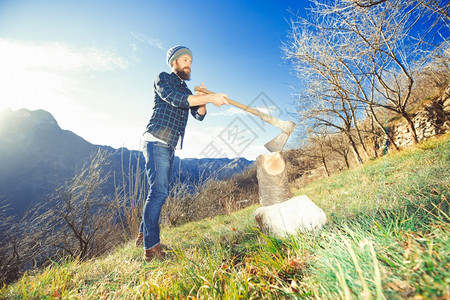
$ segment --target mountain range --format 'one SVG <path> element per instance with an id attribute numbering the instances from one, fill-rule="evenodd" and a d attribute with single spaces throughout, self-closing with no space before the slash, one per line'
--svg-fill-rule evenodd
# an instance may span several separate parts
<path id="1" fill-rule="evenodd" d="M 22 109 L 15 111 L 7 109 L 0 113 L 0 208 L 6 204 L 10 207 L 9 214 L 20 217 L 31 205 L 44 201 L 49 201 L 49 195 L 54 192 L 56 188 L 75 175 L 76 170 L 90 162 L 92 155 L 101 150 L 105 151 L 110 158 L 110 162 L 105 168 L 112 174 L 122 174 L 123 169 L 133 171 L 137 169 L 144 170 L 144 158 L 141 152 L 124 148 L 116 149 L 106 146 L 92 144 L 69 130 L 64 130 L 60 128 L 55 118 L 47 111 Z M 173 180 L 178 180 L 182 182 L 197 183 L 214 175 L 214 178 L 223 179 L 242 172 L 254 162 L 243 158 L 236 158 L 232 159 L 224 158 L 182 159 L 175 157 L 173 171 Z M 102 190 L 109 194 L 114 195 L 114 179 L 110 178 Z M 120 178 L 116 178 L 116 184 L 120 184 Z"/>

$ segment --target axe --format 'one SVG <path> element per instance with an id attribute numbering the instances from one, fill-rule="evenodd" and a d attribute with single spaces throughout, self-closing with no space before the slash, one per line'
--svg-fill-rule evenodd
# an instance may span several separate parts
<path id="1" fill-rule="evenodd" d="M 264 121 L 273 125 L 281 129 L 281 133 L 273 139 L 264 145 L 270 152 L 277 152 L 282 150 L 286 143 L 290 135 L 296 126 L 294 122 L 288 121 L 284 121 L 262 112 L 253 108 L 240 103 L 226 97 L 226 99 L 229 103 L 254 115 L 255 115 Z M 212 94 L 213 92 L 195 85 L 194 90 L 208 94 Z"/>

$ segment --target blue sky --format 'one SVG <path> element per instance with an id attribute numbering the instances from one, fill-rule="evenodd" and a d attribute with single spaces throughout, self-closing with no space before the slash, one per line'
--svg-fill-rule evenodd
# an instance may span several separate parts
<path id="1" fill-rule="evenodd" d="M 0 110 L 7 108 L 45 109 L 53 114 L 62 128 L 76 133 L 92 143 L 132 149 L 138 149 L 141 135 L 150 116 L 153 102 L 153 80 L 160 71 L 171 71 L 166 63 L 166 50 L 175 45 L 185 45 L 193 51 L 192 75 L 188 85 L 191 89 L 202 82 L 212 91 L 226 93 L 234 100 L 251 105 L 282 119 L 291 119 L 288 113 L 293 111 L 293 91 L 289 86 L 298 80 L 290 75 L 291 70 L 283 60 L 282 46 L 289 32 L 289 10 L 302 13 L 309 4 L 305 1 L 137 1 L 130 0 L 91 1 L 43 1 L 0 0 Z M 231 106 L 219 108 L 208 105 L 208 115 L 202 123 L 191 118 L 188 123 L 184 149 L 176 152 L 179 157 L 231 157 L 242 156 L 251 159 L 267 152 L 263 145 L 281 131 L 256 119 Z"/>

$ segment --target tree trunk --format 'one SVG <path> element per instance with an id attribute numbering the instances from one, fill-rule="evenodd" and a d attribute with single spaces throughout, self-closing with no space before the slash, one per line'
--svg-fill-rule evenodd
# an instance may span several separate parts
<path id="1" fill-rule="evenodd" d="M 357 131 L 358 138 L 363 149 L 363 151 L 367 160 L 371 159 L 370 158 L 370 156 L 368 152 L 363 139 L 361 135 L 361 133 L 358 127 L 355 124 L 356 133 Z"/>
<path id="2" fill-rule="evenodd" d="M 415 127 L 413 122 L 410 117 L 408 113 L 404 112 L 402 112 L 402 116 L 407 122 L 409 129 L 410 129 L 414 145 L 418 143 L 418 139 Z"/>
<path id="3" fill-rule="evenodd" d="M 362 165 L 363 163 L 363 162 L 356 147 L 356 145 L 352 138 L 348 132 L 345 132 L 346 138 L 347 136 L 348 142 L 349 142 L 354 155 L 356 160 L 358 164 Z"/>
<path id="4" fill-rule="evenodd" d="M 370 127 L 372 138 L 373 149 L 375 158 L 378 158 L 378 142 L 376 128 L 375 122 L 374 118 L 369 111 L 368 112 L 366 108 L 367 119 L 368 117 L 370 121 Z"/>
<path id="5" fill-rule="evenodd" d="M 396 150 L 399 150 L 398 146 L 395 143 L 393 139 L 389 134 L 387 127 L 385 128 L 380 122 L 376 116 L 375 111 L 374 113 L 373 108 L 374 107 L 370 106 L 370 109 L 373 119 L 375 122 L 384 133 L 389 142 L 390 145 L 393 145 Z"/>
<path id="6" fill-rule="evenodd" d="M 263 155 L 258 156 L 256 161 L 257 167 L 257 176 L 259 188 L 260 204 L 263 206 L 268 206 L 285 201 L 292 197 L 288 181 L 286 168 L 284 160 L 279 151 L 273 154 Z"/>
<path id="7" fill-rule="evenodd" d="M 374 157 L 377 158 L 378 158 L 378 145 L 377 141 L 378 142 L 375 134 L 375 130 L 373 130 L 373 136 L 372 141 L 373 139 L 373 145 Z"/>
<path id="8" fill-rule="evenodd" d="M 321 157 L 323 166 L 324 166 L 327 176 L 328 177 L 330 177 L 330 173 L 327 166 L 326 162 L 325 155 L 322 153 Z"/>
<path id="9" fill-rule="evenodd" d="M 357 133 L 358 138 L 360 142 L 367 160 L 371 159 L 370 158 L 370 155 L 369 155 L 364 142 L 363 138 L 362 138 L 360 130 L 357 124 L 357 121 L 355 113 L 353 110 L 351 110 L 354 127 Z"/>
<path id="10" fill-rule="evenodd" d="M 344 153 L 343 156 L 345 163 L 347 169 L 351 168 L 350 167 L 347 155 L 348 154 Z"/>

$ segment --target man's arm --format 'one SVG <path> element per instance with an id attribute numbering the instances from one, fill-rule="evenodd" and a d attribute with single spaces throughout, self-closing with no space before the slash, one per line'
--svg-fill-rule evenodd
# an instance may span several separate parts
<path id="1" fill-rule="evenodd" d="M 207 114 L 206 113 L 206 104 L 205 104 L 198 106 L 197 110 L 198 114 L 203 115 Z"/>
<path id="2" fill-rule="evenodd" d="M 191 110 L 191 114 L 196 120 L 201 121 L 205 118 L 206 114 L 206 109 L 205 105 L 201 105 L 203 106 L 197 106 L 191 107 L 190 112 Z"/>
<path id="3" fill-rule="evenodd" d="M 223 94 L 208 94 L 197 91 L 196 90 L 196 95 L 190 95 L 187 100 L 188 101 L 190 106 L 192 107 L 196 107 L 196 115 L 198 116 L 193 116 L 197 119 L 203 119 L 203 118 L 206 113 L 206 104 L 208 103 L 212 103 L 217 106 L 219 107 L 222 105 L 228 105 L 228 101 L 226 99 L 227 95 Z M 201 86 L 202 88 L 206 88 L 203 82 L 202 81 Z M 214 97 L 207 97 L 210 96 L 214 96 L 212 95 L 217 95 Z"/>
<path id="4" fill-rule="evenodd" d="M 187 108 L 197 106 L 199 106 L 199 113 L 202 114 L 206 113 L 206 109 L 205 105 L 208 103 L 212 103 L 219 107 L 222 105 L 229 105 L 225 98 L 227 96 L 224 94 L 206 94 L 199 92 L 195 95 L 189 95 L 181 93 L 173 88 L 172 85 L 169 74 L 162 72 L 157 78 L 154 85 L 156 93 L 165 101 L 176 107 Z M 200 86 L 204 87 L 203 82 Z"/>
<path id="5" fill-rule="evenodd" d="M 188 101 L 190 106 L 200 106 L 198 110 L 205 109 L 205 105 L 208 103 L 212 103 L 218 107 L 219 107 L 223 105 L 228 105 L 228 101 L 226 99 L 227 95 L 222 93 L 219 93 L 215 94 L 204 94 L 192 95 L 188 96 L 187 101 Z M 198 112 L 201 113 L 201 111 Z"/>
<path id="6" fill-rule="evenodd" d="M 228 101 L 226 99 L 227 95 L 225 94 L 207 94 L 202 92 L 196 91 L 196 95 L 190 95 L 187 100 L 192 108 L 192 106 L 198 106 L 198 112 L 203 116 L 206 112 L 206 104 L 208 103 L 212 103 L 217 106 L 219 107 L 222 105 L 228 105 Z M 203 82 L 202 81 L 201 86 L 202 88 L 206 89 Z M 212 97 L 209 96 L 214 96 Z"/>

